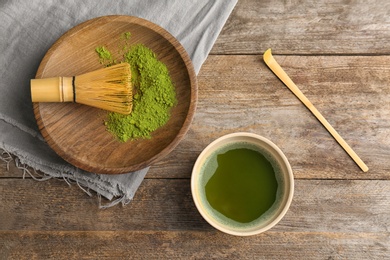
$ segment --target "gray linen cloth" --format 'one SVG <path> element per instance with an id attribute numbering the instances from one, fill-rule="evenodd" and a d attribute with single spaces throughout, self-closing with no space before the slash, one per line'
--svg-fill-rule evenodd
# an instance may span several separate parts
<path id="1" fill-rule="evenodd" d="M 68 182 L 75 182 L 86 191 L 90 189 L 96 191 L 99 196 L 103 196 L 112 202 L 100 207 L 112 206 L 120 202 L 126 204 L 130 202 L 147 172 L 148 168 L 136 172 L 119 175 L 103 175 L 86 172 L 67 163 L 49 148 L 40 134 L 32 110 L 29 80 L 34 77 L 40 62 L 48 49 L 65 32 L 80 23 L 93 18 L 106 15 L 129 15 L 144 18 L 163 27 L 179 40 L 188 53 L 192 60 L 197 74 L 205 60 L 222 28 L 238 0 L 215 1 L 207 0 L 163 0 L 124 0 L 120 1 L 104 0 L 86 0 L 82 1 L 70 0 L 57 1 L 53 0 L 0 0 L 0 150 L 0 158 L 6 159 L 11 154 L 15 156 L 19 166 L 27 171 L 30 169 L 39 170 L 45 174 L 41 180 L 53 177 L 63 178 Z"/>

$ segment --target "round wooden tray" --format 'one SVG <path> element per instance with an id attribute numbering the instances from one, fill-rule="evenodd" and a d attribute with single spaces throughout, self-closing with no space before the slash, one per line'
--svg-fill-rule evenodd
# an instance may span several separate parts
<path id="1" fill-rule="evenodd" d="M 104 122 L 107 116 L 107 111 L 74 103 L 34 103 L 33 107 L 38 126 L 44 138 L 54 151 L 70 163 L 84 170 L 97 173 L 117 174 L 135 171 L 151 165 L 165 156 L 172 151 L 184 136 L 189 128 L 195 112 L 197 97 L 197 82 L 193 66 L 189 57 L 183 47 L 175 38 L 162 28 L 146 20 L 129 16 L 104 16 L 87 21 L 71 29 L 56 41 L 44 57 L 37 71 L 36 78 L 79 75 L 91 71 L 102 68 L 95 48 L 99 46 L 106 46 L 114 55 L 120 52 L 120 36 L 127 31 L 131 33 L 130 44 L 142 43 L 156 53 L 158 59 L 167 66 L 176 89 L 178 104 L 171 109 L 171 117 L 166 125 L 153 132 L 151 139 L 130 140 L 124 143 L 120 142 L 110 133 L 105 129 Z M 117 57 L 119 61 L 122 57 Z"/>

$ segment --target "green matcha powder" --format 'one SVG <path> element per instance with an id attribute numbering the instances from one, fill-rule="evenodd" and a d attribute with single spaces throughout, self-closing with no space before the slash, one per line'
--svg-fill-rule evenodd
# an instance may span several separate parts
<path id="1" fill-rule="evenodd" d="M 113 112 L 108 113 L 108 117 L 105 123 L 107 130 L 117 137 L 120 141 L 125 142 L 132 139 L 142 138 L 147 139 L 151 138 L 151 133 L 167 123 L 170 117 L 170 109 L 177 103 L 175 89 L 166 66 L 158 60 L 155 53 L 144 45 L 140 44 L 129 46 L 126 41 L 130 38 L 130 33 L 123 33 L 121 39 L 126 43 L 122 50 L 124 51 L 123 60 L 131 65 L 133 92 L 133 108 L 130 115 L 125 115 Z M 110 66 L 116 63 L 111 54 L 105 47 L 98 47 L 95 49 L 99 56 L 100 63 L 106 66 Z"/>

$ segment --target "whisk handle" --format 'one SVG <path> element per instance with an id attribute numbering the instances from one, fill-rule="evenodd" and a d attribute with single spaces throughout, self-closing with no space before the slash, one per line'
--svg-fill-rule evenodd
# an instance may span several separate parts
<path id="1" fill-rule="evenodd" d="M 54 78 L 32 79 L 30 83 L 32 102 L 75 102 L 74 87 L 73 88 L 74 82 L 74 77 L 52 77 Z"/>

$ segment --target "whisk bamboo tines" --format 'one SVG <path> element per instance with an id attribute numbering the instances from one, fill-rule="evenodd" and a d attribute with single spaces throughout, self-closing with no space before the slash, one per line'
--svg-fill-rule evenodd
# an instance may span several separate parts
<path id="1" fill-rule="evenodd" d="M 130 65 L 126 62 L 115 65 L 73 77 L 59 77 L 36 79 L 31 79 L 31 90 L 32 102 L 73 102 L 91 106 L 123 114 L 130 114 L 132 110 L 132 95 L 131 74 Z"/>

